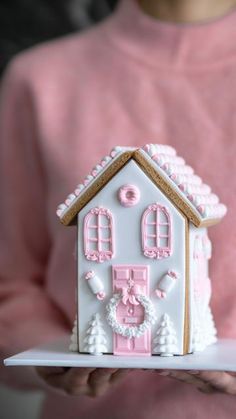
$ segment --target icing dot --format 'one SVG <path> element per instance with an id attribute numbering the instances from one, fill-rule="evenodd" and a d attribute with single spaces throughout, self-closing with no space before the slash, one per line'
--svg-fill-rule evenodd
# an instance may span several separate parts
<path id="1" fill-rule="evenodd" d="M 84 183 L 84 185 L 87 186 L 91 181 L 92 179 L 93 181 L 93 176 L 89 175 L 85 178 Z"/>
<path id="2" fill-rule="evenodd" d="M 73 201 L 76 197 L 76 195 L 74 194 L 70 194 L 67 198 L 65 202 L 67 206 L 68 205 L 69 206 Z"/>

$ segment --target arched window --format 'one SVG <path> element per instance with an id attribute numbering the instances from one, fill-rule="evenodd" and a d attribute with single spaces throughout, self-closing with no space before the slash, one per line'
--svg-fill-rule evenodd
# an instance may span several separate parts
<path id="1" fill-rule="evenodd" d="M 95 261 L 101 263 L 112 258 L 114 253 L 113 242 L 113 218 L 111 213 L 108 209 L 96 207 L 90 210 L 88 214 L 85 216 L 84 223 L 84 248 L 85 256 L 88 260 Z"/>
<path id="2" fill-rule="evenodd" d="M 171 220 L 169 212 L 166 207 L 158 204 L 151 204 L 145 211 L 142 218 L 142 248 L 145 256 L 149 258 L 153 258 L 160 259 L 168 257 L 171 255 L 172 246 L 171 227 Z"/>

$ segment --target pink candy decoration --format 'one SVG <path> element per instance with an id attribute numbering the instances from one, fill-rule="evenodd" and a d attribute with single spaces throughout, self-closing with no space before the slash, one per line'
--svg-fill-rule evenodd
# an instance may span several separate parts
<path id="1" fill-rule="evenodd" d="M 135 205 L 139 202 L 140 198 L 140 192 L 138 188 L 134 185 L 133 185 L 128 184 L 124 185 L 119 189 L 118 196 L 120 202 L 122 206 L 127 207 L 131 207 Z"/>
<path id="2" fill-rule="evenodd" d="M 150 147 L 149 144 L 146 144 L 142 147 L 144 151 L 148 152 Z"/>
<path id="3" fill-rule="evenodd" d="M 199 214 L 204 214 L 204 211 L 205 209 L 203 205 L 199 205 L 197 208 L 197 210 L 201 213 Z"/>
<path id="4" fill-rule="evenodd" d="M 187 198 L 192 202 L 194 198 L 193 199 L 193 195 L 188 195 Z"/>
<path id="5" fill-rule="evenodd" d="M 185 192 L 187 188 L 186 189 L 186 185 L 180 184 L 178 186 L 181 191 Z"/>
<path id="6" fill-rule="evenodd" d="M 105 292 L 101 291 L 102 292 L 97 293 L 96 298 L 97 296 L 97 299 L 101 301 L 104 300 L 105 296 L 106 296 Z"/>
<path id="7" fill-rule="evenodd" d="M 162 299 L 166 298 L 166 293 L 165 292 L 158 289 L 157 290 L 156 288 L 155 293 L 158 298 Z"/>
<path id="8" fill-rule="evenodd" d="M 168 275 L 169 276 L 174 279 L 178 279 L 178 274 L 174 271 L 169 270 L 167 273 Z"/>
<path id="9" fill-rule="evenodd" d="M 94 271 L 90 271 L 86 273 L 88 274 L 85 275 L 85 279 L 88 279 L 86 280 L 93 278 L 95 276 L 95 272 Z"/>

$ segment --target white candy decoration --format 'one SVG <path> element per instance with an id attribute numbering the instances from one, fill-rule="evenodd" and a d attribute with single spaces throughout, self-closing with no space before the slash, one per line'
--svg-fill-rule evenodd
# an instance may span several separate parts
<path id="1" fill-rule="evenodd" d="M 84 180 L 84 185 L 86 186 L 94 179 L 92 175 L 91 176 L 90 174 L 86 176 Z"/>
<path id="2" fill-rule="evenodd" d="M 113 159 L 118 153 L 120 153 L 122 150 L 123 152 L 123 147 L 119 146 L 117 146 L 112 149 L 110 154 Z"/>
<path id="3" fill-rule="evenodd" d="M 72 194 L 68 195 L 68 197 L 67 197 L 65 202 L 68 207 L 74 200 L 75 200 L 76 196 L 73 192 Z"/>
<path id="4" fill-rule="evenodd" d="M 157 297 L 161 299 L 167 298 L 166 297 L 168 292 L 169 293 L 175 285 L 178 278 L 178 274 L 174 271 L 169 270 L 161 279 L 158 284 L 158 286 L 156 290 L 155 291 Z"/>
<path id="5" fill-rule="evenodd" d="M 76 196 L 79 196 L 82 190 L 85 188 L 83 184 L 78 184 L 74 192 Z"/>
<path id="6" fill-rule="evenodd" d="M 77 320 L 77 316 L 76 316 L 73 327 L 72 332 L 71 339 L 69 347 L 69 350 L 73 352 L 78 352 L 78 335 Z"/>
<path id="7" fill-rule="evenodd" d="M 94 314 L 96 315 L 93 315 L 91 320 L 89 323 L 89 327 L 87 331 L 86 332 L 86 336 L 84 340 L 84 351 L 89 353 L 93 355 L 101 355 L 105 352 L 107 352 L 107 348 L 106 344 L 107 344 L 106 336 L 105 332 L 103 328 L 102 322 L 98 313 Z"/>
<path id="8" fill-rule="evenodd" d="M 104 291 L 104 286 L 100 278 L 96 275 L 94 271 L 90 271 L 86 273 L 85 278 L 86 279 L 91 290 L 96 296 L 98 300 L 102 300 L 104 299 L 106 295 Z"/>
<path id="9" fill-rule="evenodd" d="M 109 156 L 105 156 L 101 161 L 101 166 L 104 167 L 113 159 Z"/>
<path id="10" fill-rule="evenodd" d="M 178 350 L 177 345 L 177 341 L 176 332 L 174 328 L 173 324 L 168 314 L 164 314 L 161 319 L 159 326 L 159 327 L 156 333 L 156 337 L 154 338 L 153 342 L 155 345 L 153 349 L 153 353 L 158 354 L 162 356 L 173 356 Z"/>
<path id="11" fill-rule="evenodd" d="M 66 204 L 60 204 L 57 209 L 56 214 L 60 217 L 62 214 L 67 208 Z"/>

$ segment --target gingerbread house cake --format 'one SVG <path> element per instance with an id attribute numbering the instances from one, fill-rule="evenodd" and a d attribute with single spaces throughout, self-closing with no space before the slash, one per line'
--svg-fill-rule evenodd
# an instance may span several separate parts
<path id="1" fill-rule="evenodd" d="M 164 356 L 181 355 L 204 350 L 206 346 L 216 341 L 216 330 L 209 304 L 211 295 L 211 285 L 208 272 L 208 266 L 212 248 L 208 235 L 208 228 L 219 222 L 226 213 L 226 206 L 220 203 L 219 199 L 194 171 L 176 152 L 171 146 L 152 144 L 148 144 L 141 148 L 115 147 L 108 156 L 104 157 L 85 179 L 57 210 L 61 222 L 66 226 L 77 225 L 77 270 L 78 274 L 77 299 L 77 318 L 74 325 L 70 348 L 81 353 L 123 355 L 160 355 Z"/>

